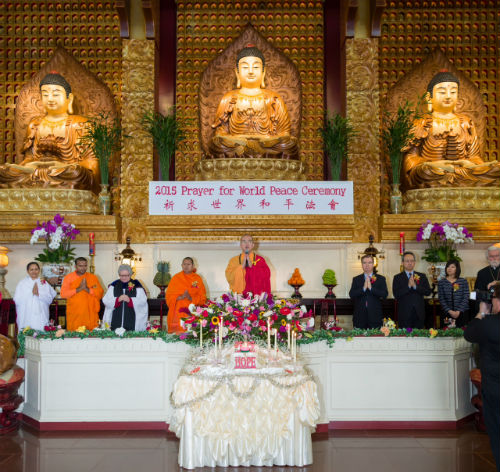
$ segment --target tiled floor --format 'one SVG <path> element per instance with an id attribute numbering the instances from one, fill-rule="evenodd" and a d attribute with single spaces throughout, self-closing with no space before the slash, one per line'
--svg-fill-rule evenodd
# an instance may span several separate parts
<path id="1" fill-rule="evenodd" d="M 495 468 L 487 436 L 474 430 L 471 424 L 457 431 L 332 431 L 315 435 L 313 439 L 314 465 L 296 470 L 302 472 L 359 472 L 363 471 L 376 472 L 495 472 Z M 21 429 L 17 434 L 0 437 L 0 472 L 167 472 L 180 470 L 177 464 L 178 441 L 173 435 L 160 432 L 121 431 L 117 432 L 52 432 L 38 433 L 28 429 Z M 296 469 L 286 467 L 262 468 L 241 468 L 220 469 L 234 472 L 290 472 Z M 207 468 L 202 470 L 214 472 L 220 470 Z"/>

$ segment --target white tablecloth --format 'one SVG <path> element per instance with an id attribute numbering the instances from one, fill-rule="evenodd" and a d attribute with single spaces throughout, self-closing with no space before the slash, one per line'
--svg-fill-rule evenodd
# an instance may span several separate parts
<path id="1" fill-rule="evenodd" d="M 316 385 L 310 374 L 300 362 L 293 363 L 284 356 L 277 362 L 261 368 L 249 370 L 233 370 L 228 362 L 216 364 L 210 355 L 193 356 L 184 367 L 175 383 L 171 397 L 174 412 L 170 420 L 170 428 L 180 438 L 179 466 L 189 469 L 206 466 L 304 466 L 312 463 L 311 435 L 319 418 L 319 403 Z M 229 359 L 230 351 L 226 348 L 225 359 Z"/>

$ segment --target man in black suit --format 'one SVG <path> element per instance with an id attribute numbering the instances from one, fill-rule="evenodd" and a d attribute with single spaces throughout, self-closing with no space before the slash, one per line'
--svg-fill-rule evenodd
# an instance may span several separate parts
<path id="1" fill-rule="evenodd" d="M 408 251 L 403 254 L 403 263 L 404 271 L 394 276 L 392 288 L 394 298 L 398 301 L 397 308 L 398 324 L 399 328 L 424 328 L 425 312 L 425 305 L 424 296 L 430 295 L 431 290 L 426 274 L 414 271 L 416 259 L 414 253 Z"/>
<path id="2" fill-rule="evenodd" d="M 469 323 L 464 332 L 464 338 L 470 342 L 479 344 L 480 352 L 481 390 L 483 402 L 483 413 L 486 429 L 489 436 L 493 454 L 497 465 L 497 471 L 500 471 L 500 367 L 500 285 L 495 285 L 491 300 L 492 306 L 487 305 L 484 301 L 480 303 L 480 313 Z"/>
<path id="3" fill-rule="evenodd" d="M 370 328 L 379 328 L 382 324 L 382 312 L 381 299 L 386 299 L 388 292 L 385 277 L 378 274 L 374 274 L 374 258 L 370 255 L 364 255 L 361 259 L 363 274 L 357 276 L 353 278 L 351 288 L 349 294 L 350 298 L 354 300 L 354 309 L 353 324 L 355 328 L 367 329 Z"/>

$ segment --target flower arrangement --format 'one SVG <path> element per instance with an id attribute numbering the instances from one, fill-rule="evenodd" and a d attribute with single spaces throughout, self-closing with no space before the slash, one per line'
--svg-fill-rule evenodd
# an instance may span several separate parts
<path id="1" fill-rule="evenodd" d="M 222 330 L 222 337 L 227 340 L 238 339 L 246 335 L 250 340 L 260 339 L 266 340 L 268 330 L 277 329 L 277 342 L 287 342 L 288 329 L 296 333 L 299 340 L 304 334 L 305 330 L 314 326 L 314 319 L 311 311 L 307 312 L 305 307 L 284 299 L 276 299 L 271 295 L 264 294 L 260 296 L 233 294 L 224 294 L 215 301 L 210 300 L 203 306 L 190 305 L 186 312 L 187 317 L 180 322 L 187 331 L 180 335 L 180 339 L 193 338 L 200 338 L 200 324 L 203 340 L 214 340 L 215 330 Z"/>
<path id="2" fill-rule="evenodd" d="M 428 240 L 429 246 L 425 251 L 423 259 L 429 262 L 445 262 L 452 259 L 461 261 L 455 248 L 456 244 L 462 244 L 468 242 L 473 242 L 473 235 L 464 227 L 458 224 L 447 221 L 440 223 L 433 223 L 428 219 L 420 228 L 416 237 L 417 241 Z"/>
<path id="3" fill-rule="evenodd" d="M 41 223 L 37 221 L 37 226 L 31 232 L 32 236 L 30 242 L 32 245 L 40 239 L 44 239 L 46 243 L 46 247 L 41 254 L 34 259 L 41 262 L 58 263 L 70 263 L 74 258 L 74 248 L 71 248 L 71 241 L 75 239 L 80 232 L 73 224 L 64 223 L 64 218 L 60 214 L 56 214 L 53 220 L 46 221 Z"/>

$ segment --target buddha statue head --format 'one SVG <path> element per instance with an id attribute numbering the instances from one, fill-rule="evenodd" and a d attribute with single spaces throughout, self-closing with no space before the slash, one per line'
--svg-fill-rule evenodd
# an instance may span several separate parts
<path id="1" fill-rule="evenodd" d="M 438 113 L 443 113 L 447 114 L 456 112 L 455 111 L 458 99 L 459 79 L 453 74 L 445 70 L 443 70 L 433 76 L 427 87 L 427 95 L 428 107 L 430 112 L 434 111 Z"/>
<path id="2" fill-rule="evenodd" d="M 256 47 L 252 44 L 248 44 L 247 46 L 239 51 L 236 58 L 236 67 L 235 71 L 237 79 L 237 88 L 252 89 L 265 88 L 265 84 L 264 80 L 265 76 L 265 59 L 263 53 Z"/>
<path id="3" fill-rule="evenodd" d="M 63 76 L 54 71 L 44 76 L 40 83 L 40 92 L 42 100 L 42 104 L 48 115 L 56 117 L 62 117 L 73 113 L 73 102 L 74 98 L 70 84 L 66 80 Z"/>

